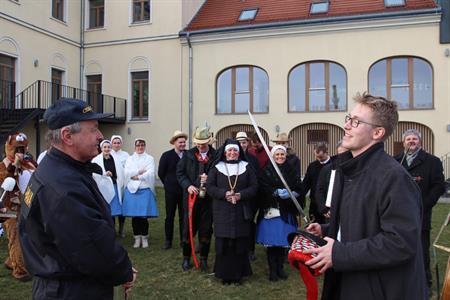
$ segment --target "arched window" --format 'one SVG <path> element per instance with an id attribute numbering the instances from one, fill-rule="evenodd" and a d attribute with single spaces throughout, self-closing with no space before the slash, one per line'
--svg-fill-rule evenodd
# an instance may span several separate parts
<path id="1" fill-rule="evenodd" d="M 426 61 L 420 58 L 414 57 L 393 57 L 381 60 L 372 65 L 369 70 L 369 92 L 374 95 L 383 96 L 396 101 L 399 109 L 409 110 L 416 109 L 426 109 L 433 108 L 433 71 L 431 65 Z"/>
<path id="2" fill-rule="evenodd" d="M 226 69 L 219 74 L 216 84 L 216 113 L 221 114 L 245 113 L 249 110 L 255 113 L 268 113 L 268 77 L 266 72 L 262 69 L 255 66 L 237 66 Z"/>
<path id="3" fill-rule="evenodd" d="M 341 111 L 345 111 L 347 106 L 347 79 L 345 69 L 340 65 L 336 63 L 327 61 L 313 61 L 298 65 L 291 70 L 289 74 L 289 85 L 288 90 L 289 94 L 288 98 L 289 112 Z"/>

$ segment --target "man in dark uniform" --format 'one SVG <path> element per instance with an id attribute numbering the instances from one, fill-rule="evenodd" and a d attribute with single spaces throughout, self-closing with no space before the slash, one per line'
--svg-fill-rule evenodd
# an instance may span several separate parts
<path id="1" fill-rule="evenodd" d="M 200 243 L 200 265 L 201 271 L 206 272 L 208 268 L 207 261 L 209 252 L 212 233 L 212 200 L 205 190 L 204 185 L 206 183 L 208 171 L 212 166 L 215 154 L 214 148 L 209 145 L 212 137 L 207 126 L 203 128 L 196 128 L 193 137 L 193 142 L 197 145 L 184 153 L 183 157 L 177 165 L 176 175 L 179 183 L 183 191 L 183 210 L 184 214 L 183 231 L 183 256 L 182 269 L 186 271 L 191 268 L 190 258 L 191 256 L 191 245 L 189 239 L 189 215 L 188 202 L 189 195 L 196 195 L 196 199 L 193 211 L 193 236 L 198 231 Z"/>
<path id="2" fill-rule="evenodd" d="M 316 190 L 320 172 L 323 167 L 331 162 L 330 157 L 328 153 L 328 149 L 327 145 L 323 143 L 318 143 L 315 147 L 314 151 L 316 160 L 312 162 L 308 165 L 306 173 L 303 182 L 306 194 L 310 190 L 310 202 L 309 213 L 310 217 L 314 222 L 321 223 L 325 223 L 325 218 L 318 208 L 316 198 Z"/>
<path id="3" fill-rule="evenodd" d="M 174 226 L 174 219 L 176 210 L 178 206 L 180 241 L 182 244 L 183 216 L 182 203 L 183 195 L 182 190 L 176 178 L 176 168 L 177 164 L 181 159 L 185 151 L 187 136 L 187 134 L 177 130 L 173 135 L 169 142 L 173 145 L 173 149 L 165 152 L 162 155 L 159 162 L 158 175 L 164 186 L 165 194 L 166 211 L 165 226 L 165 243 L 163 249 L 167 250 L 172 247 L 172 243 Z"/>
<path id="4" fill-rule="evenodd" d="M 136 275 L 126 251 L 117 241 L 109 207 L 99 190 L 92 176 L 92 172 L 98 171 L 99 166 L 89 162 L 98 154 L 97 148 L 103 137 L 98 128 L 97 120 L 110 115 L 96 113 L 82 100 L 61 98 L 43 114 L 50 131 L 51 149 L 32 176 L 22 199 L 22 207 L 19 224 L 19 232 L 26 266 L 33 277 L 33 299 L 113 299 L 113 286 L 122 284 L 127 294 L 133 285 Z"/>
<path id="5" fill-rule="evenodd" d="M 243 150 L 245 159 L 253 169 L 254 173 L 258 176 L 260 170 L 259 165 L 258 159 L 254 155 L 250 154 L 248 150 L 250 145 L 250 140 L 245 132 L 238 132 L 236 135 L 236 139 L 240 144 Z M 257 201 L 258 197 L 254 197 L 254 198 L 250 200 L 253 215 L 251 225 L 251 233 L 249 238 L 250 240 L 249 258 L 252 262 L 256 260 L 255 249 L 256 229 L 256 225 L 254 221 L 256 215 L 258 210 L 258 205 Z"/>
<path id="6" fill-rule="evenodd" d="M 403 145 L 405 150 L 403 154 L 400 154 L 395 157 L 410 174 L 418 185 L 421 191 L 423 206 L 422 233 L 422 244 L 426 276 L 428 288 L 431 292 L 432 276 L 430 268 L 430 257 L 429 252 L 432 209 L 439 199 L 441 195 L 445 192 L 445 182 L 443 172 L 443 167 L 440 159 L 422 149 L 421 144 L 422 139 L 420 132 L 414 129 L 408 129 L 402 134 Z"/>

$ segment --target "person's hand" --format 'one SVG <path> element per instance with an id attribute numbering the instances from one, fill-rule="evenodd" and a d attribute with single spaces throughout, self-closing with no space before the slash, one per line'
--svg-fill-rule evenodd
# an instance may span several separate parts
<path id="1" fill-rule="evenodd" d="M 286 190 L 288 189 L 281 189 L 281 193 L 280 191 L 279 196 L 282 199 L 286 199 L 290 198 L 290 195 L 288 191 Z"/>
<path id="2" fill-rule="evenodd" d="M 205 184 L 207 180 L 207 178 L 208 176 L 204 173 L 200 175 L 200 184 Z"/>
<path id="3" fill-rule="evenodd" d="M 328 212 L 327 212 L 323 214 L 325 218 L 330 219 L 331 217 L 331 213 L 329 209 Z"/>
<path id="4" fill-rule="evenodd" d="M 317 269 L 320 268 L 319 272 L 324 273 L 325 271 L 333 266 L 332 257 L 332 250 L 335 240 L 328 237 L 323 238 L 327 241 L 327 244 L 321 247 L 308 249 L 303 251 L 304 254 L 316 254 L 317 256 L 305 262 L 305 264 L 313 269 Z"/>
<path id="5" fill-rule="evenodd" d="M 113 175 L 111 171 L 106 171 L 105 175 L 110 177 L 114 176 Z"/>
<path id="6" fill-rule="evenodd" d="M 230 202 L 232 199 L 234 193 L 233 193 L 230 191 L 226 191 L 225 195 L 225 199 Z"/>
<path id="7" fill-rule="evenodd" d="M 306 227 L 306 231 L 316 236 L 322 237 L 322 230 L 320 224 L 316 223 L 311 223 Z"/>
<path id="8" fill-rule="evenodd" d="M 6 156 L 3 160 L 3 162 L 6 168 L 12 163 L 10 159 L 7 157 Z"/>
<path id="9" fill-rule="evenodd" d="M 130 292 L 137 278 L 137 275 L 138 271 L 133 267 L 132 266 L 133 277 L 132 281 L 125 283 L 122 285 L 124 289 L 126 295 L 127 293 L 127 296 Z"/>
<path id="10" fill-rule="evenodd" d="M 193 185 L 190 185 L 187 189 L 188 193 L 191 194 L 198 194 L 199 191 L 198 188 Z"/>
<path id="11" fill-rule="evenodd" d="M 17 153 L 15 153 L 15 162 L 21 162 L 23 160 L 24 156 L 24 154 L 19 152 Z"/>
<path id="12" fill-rule="evenodd" d="M 234 196 L 235 196 L 235 200 L 236 202 L 241 200 L 241 194 L 239 193 L 235 193 Z"/>
<path id="13" fill-rule="evenodd" d="M 131 179 L 134 180 L 139 180 L 139 179 L 138 175 L 134 175 L 136 176 L 132 176 Z"/>

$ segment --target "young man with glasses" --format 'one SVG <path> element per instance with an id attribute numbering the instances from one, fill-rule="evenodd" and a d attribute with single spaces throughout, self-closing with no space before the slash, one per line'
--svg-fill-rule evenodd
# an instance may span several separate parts
<path id="1" fill-rule="evenodd" d="M 419 189 L 406 171 L 391 157 L 384 150 L 384 142 L 391 134 L 398 122 L 397 106 L 395 102 L 367 94 L 355 96 L 356 105 L 345 120 L 342 146 L 350 150 L 342 155 L 342 160 L 336 171 L 334 191 L 331 203 L 331 218 L 329 224 L 320 225 L 314 222 L 307 227 L 308 232 L 324 237 L 327 242 L 325 246 L 305 251 L 306 255 L 313 253 L 318 255 L 305 263 L 314 269 L 319 269 L 325 276 L 322 299 L 426 299 L 425 278 L 421 245 L 421 225 L 422 207 Z"/>

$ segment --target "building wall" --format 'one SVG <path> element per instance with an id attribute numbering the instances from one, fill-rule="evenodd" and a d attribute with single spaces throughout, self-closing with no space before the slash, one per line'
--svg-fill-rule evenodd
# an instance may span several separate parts
<path id="1" fill-rule="evenodd" d="M 313 27 L 309 27 L 236 33 L 200 35 L 192 37 L 194 67 L 193 72 L 194 125 L 208 121 L 214 132 L 232 124 L 250 123 L 247 115 L 215 115 L 215 84 L 217 75 L 226 68 L 237 65 L 246 64 L 254 65 L 264 69 L 269 75 L 269 113 L 255 115 L 258 122 L 273 138 L 276 133 L 275 129 L 278 124 L 281 132 L 287 132 L 301 124 L 320 122 L 324 122 L 342 126 L 347 112 L 328 112 L 288 113 L 288 72 L 297 64 L 313 60 L 328 60 L 340 63 L 347 71 L 348 112 L 353 108 L 352 98 L 356 93 L 368 90 L 368 71 L 371 65 L 382 58 L 399 55 L 409 55 L 421 57 L 430 62 L 434 72 L 434 109 L 400 111 L 400 121 L 412 121 L 425 124 L 433 130 L 436 139 L 435 154 L 440 156 L 450 152 L 450 134 L 447 130 L 447 124 L 450 124 L 449 88 L 450 74 L 450 59 L 444 55 L 446 45 L 439 45 L 439 17 L 420 20 L 410 19 L 381 24 L 377 21 Z M 188 46 L 184 44 L 183 64 L 188 65 Z M 188 100 L 188 87 L 184 84 L 183 98 Z M 188 82 L 188 70 L 184 68 L 183 81 Z"/>

